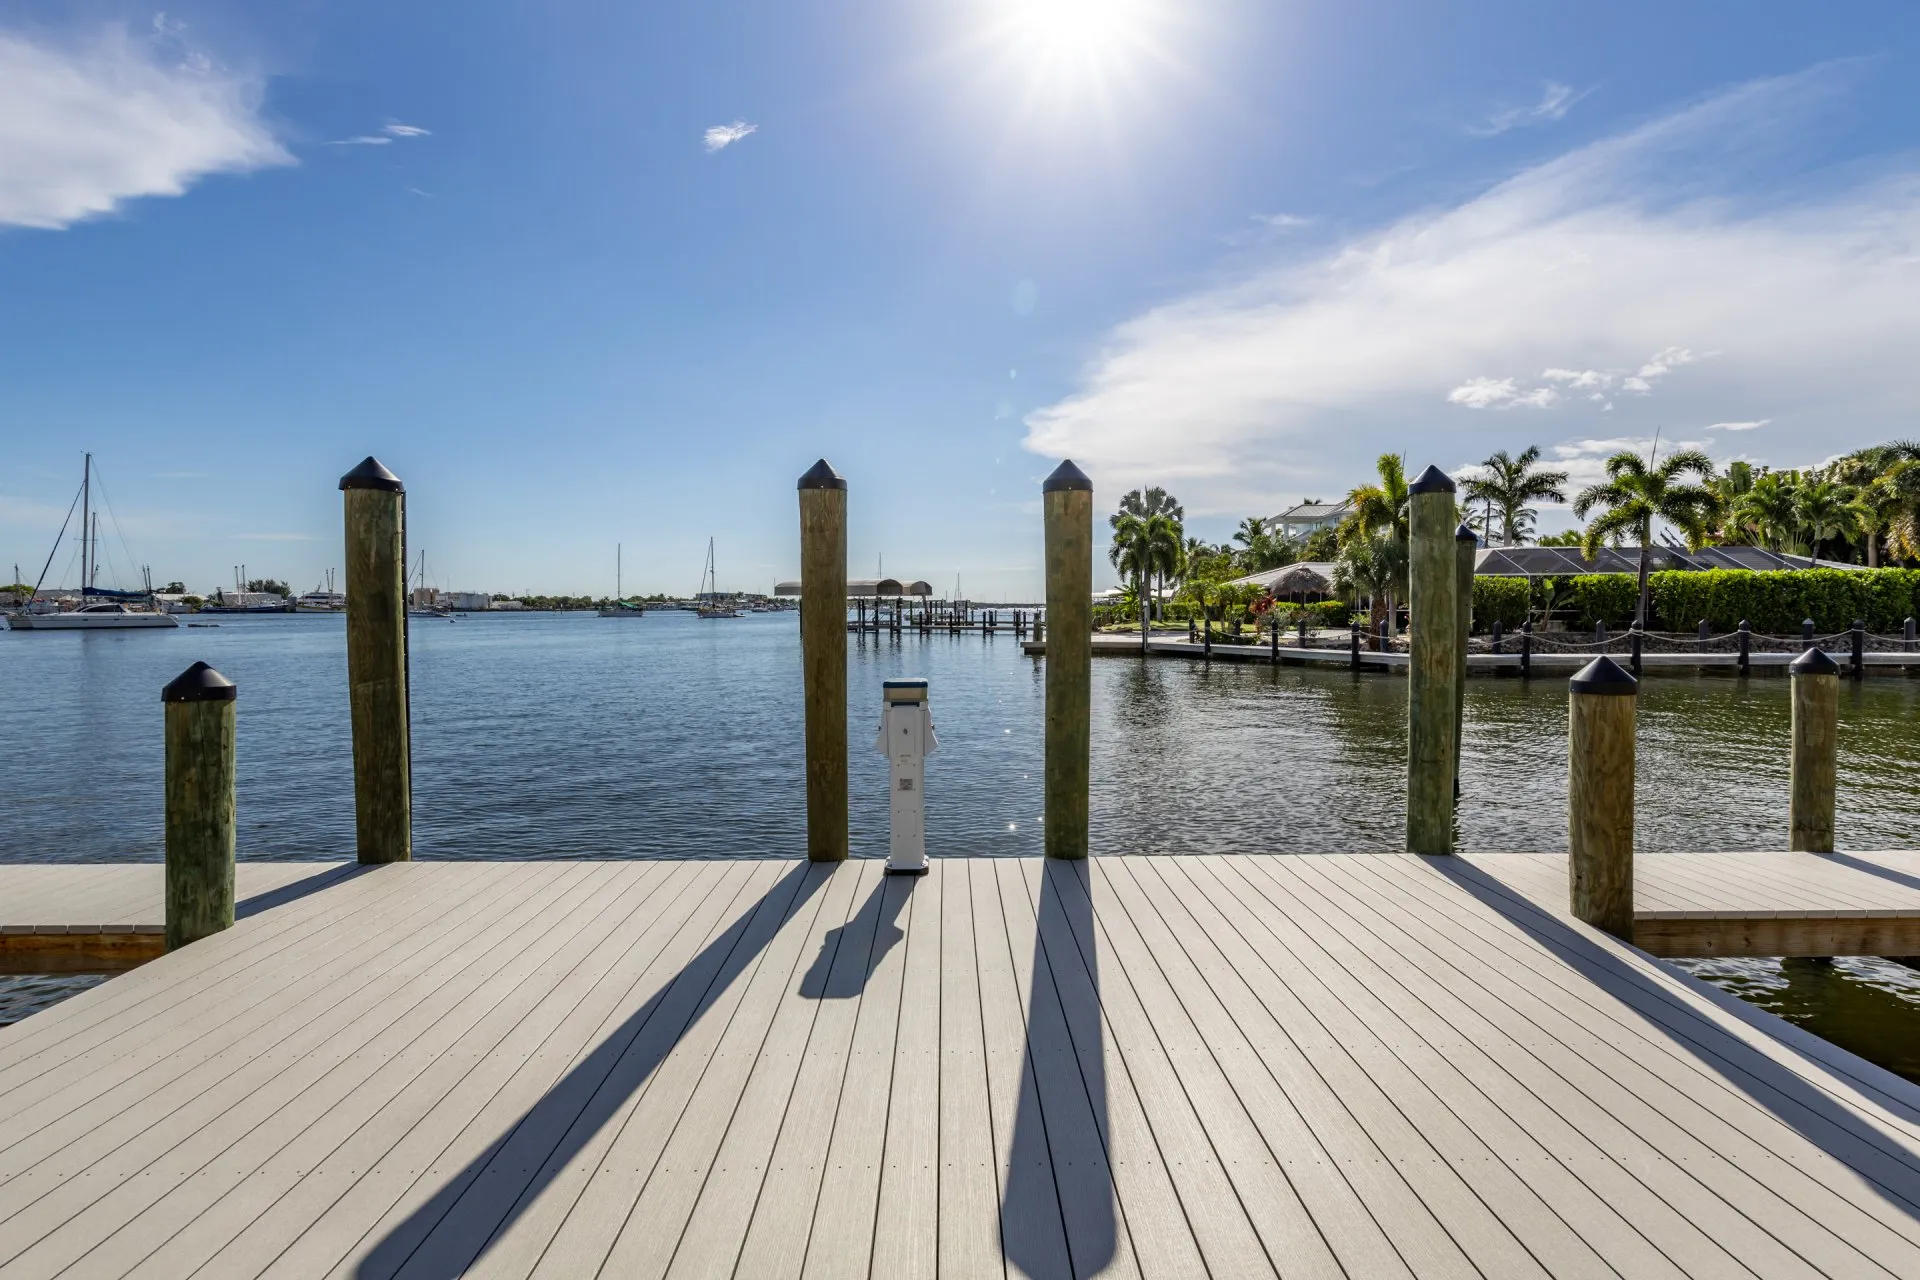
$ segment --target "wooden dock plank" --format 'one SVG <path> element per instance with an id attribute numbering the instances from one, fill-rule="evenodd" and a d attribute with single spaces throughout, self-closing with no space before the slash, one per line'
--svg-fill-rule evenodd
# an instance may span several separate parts
<path id="1" fill-rule="evenodd" d="M 868 1274 L 875 1235 L 875 1219 L 890 1127 L 888 1117 L 896 1058 L 896 1032 L 903 1015 L 901 994 L 916 899 L 926 881 L 916 877 L 887 877 L 884 882 L 882 904 L 860 993 L 849 1060 L 841 1086 L 810 1227 L 806 1234 L 800 1274 L 820 1280 Z M 755 1278 L 768 1273 L 748 1267 L 773 1252 L 789 1258 L 796 1253 L 791 1237 L 776 1237 L 770 1229 L 772 1221 L 757 1214 L 739 1273 Z"/>
<path id="2" fill-rule="evenodd" d="M 670 1275 L 719 1279 L 733 1275 L 746 1233 L 764 1189 L 774 1149 L 790 1110 L 823 1003 L 800 994 L 806 973 L 816 966 L 829 970 L 858 903 L 862 868 L 855 862 L 823 867 L 828 882 L 819 894 L 820 906 L 776 995 L 778 1004 L 726 1126 L 712 1164 L 664 1272 Z M 632 1256 L 617 1246 L 606 1267 L 617 1275 L 656 1274 L 654 1266 L 636 1267 Z M 643 1205 L 629 1224 L 628 1235 L 649 1235 L 658 1230 L 661 1216 L 657 1211 L 642 1217 Z M 837 1093 L 837 1074 L 830 1073 L 828 1098 Z"/>
<path id="3" fill-rule="evenodd" d="M 750 1217 L 732 1241 L 738 1258 L 733 1272 L 759 1280 L 786 1280 L 802 1273 L 811 1223 L 816 1215 L 847 1082 L 857 1054 L 856 1034 L 870 985 L 869 971 L 885 952 L 876 953 L 876 939 L 889 951 L 899 931 L 893 921 L 904 900 L 905 881 L 884 876 L 880 863 L 863 860 L 849 864 L 838 874 L 852 882 L 854 913 L 829 937 L 793 990 L 797 998 L 815 1003 L 814 1018 L 790 1097 L 766 1162 L 766 1172 Z"/>
<path id="4" fill-rule="evenodd" d="M 416 1129 L 447 1109 L 448 1099 L 466 1095 L 465 1112 L 479 1106 L 509 1071 L 570 1008 L 564 992 L 587 988 L 587 972 L 629 913 L 644 909 L 653 882 L 670 877 L 636 875 L 608 865 L 586 876 L 571 914 L 546 925 L 544 917 L 531 926 L 542 933 L 513 950 L 528 928 L 490 949 L 483 963 L 492 967 L 485 980 L 423 1032 L 395 1026 L 406 1042 L 344 1098 L 260 1165 L 202 1222 L 220 1216 L 246 1225 L 222 1244 L 195 1245 L 193 1227 L 181 1232 L 141 1264 L 142 1275 L 169 1274 L 162 1267 L 178 1257 L 220 1273 L 275 1259 L 305 1234 L 318 1216 L 346 1196 L 366 1207 L 392 1182 L 372 1173 L 395 1147 L 412 1139 Z"/>
<path id="5" fill-rule="evenodd" d="M 978 973 L 992 1151 L 990 1160 L 997 1177 L 999 1247 L 1004 1253 L 1008 1274 L 1015 1276 L 1069 1276 L 1073 1273 L 1046 1130 L 1033 1071 L 1026 1024 L 998 870 L 992 862 L 970 867 L 975 962 Z M 1031 937 L 1023 933 L 1024 945 L 1031 951 Z"/>
<path id="6" fill-rule="evenodd" d="M 911 898 L 891 1083 L 869 1265 L 871 1277 L 937 1275 L 939 1243 L 941 1013 L 944 906 L 951 862 L 938 859 Z"/>
<path id="7" fill-rule="evenodd" d="M 1021 863 L 1038 929 L 1040 948 L 1051 976 L 1051 989 L 1104 1139 L 1115 1193 L 1140 1270 L 1149 1275 L 1196 1275 L 1207 1271 L 1205 1256 L 1124 1060 L 1115 1051 L 1102 1007 L 1103 991 L 1097 953 L 1090 964 L 1077 943 L 1069 917 L 1076 901 L 1052 877 L 1072 874 L 1070 869 L 1045 861 Z M 1069 1216 L 1069 1232 L 1074 1229 L 1075 1217 Z M 1045 986 L 1036 979 L 1036 992 Z"/>
<path id="8" fill-rule="evenodd" d="M 943 1274 L 977 1276 L 1004 1273 L 999 1227 L 999 1194 L 992 1121 L 988 1105 L 985 1048 L 979 990 L 971 879 L 977 864 L 972 860 L 955 860 L 941 864 L 942 894 L 939 1049 L 939 1179 L 938 1268 Z"/>
<path id="9" fill-rule="evenodd" d="M 652 1078 L 652 1072 L 705 999 L 708 983 L 722 970 L 759 913 L 783 911 L 793 886 L 781 887 L 782 866 L 768 862 L 709 864 L 697 890 L 677 895 L 662 931 L 628 952 L 592 1000 L 567 1018 L 553 1038 L 408 1186 L 405 1193 L 355 1239 L 350 1222 L 336 1222 L 328 1236 L 347 1245 L 333 1274 L 386 1278 L 408 1269 L 419 1275 L 457 1275 L 481 1256 L 492 1275 L 525 1276 L 535 1268 L 604 1158 L 606 1149 Z"/>
<path id="10" fill-rule="evenodd" d="M 1060 1219 L 1072 1277 L 1141 1275 L 1112 1164 L 1104 1066 L 1090 1077 L 1085 1071 L 1035 917 L 1026 866 L 1013 860 L 992 860 L 1013 979 L 1026 1024 L 1022 1087 L 1033 1089 L 1016 1110 L 1001 1215 L 1010 1272 L 1041 1278 L 1058 1259 L 1049 1242 L 1053 1217 Z M 1087 1022 L 1085 1010 L 1077 1010 L 1074 1021 Z M 1188 1256 L 1197 1263 L 1199 1254 L 1188 1244 Z"/>

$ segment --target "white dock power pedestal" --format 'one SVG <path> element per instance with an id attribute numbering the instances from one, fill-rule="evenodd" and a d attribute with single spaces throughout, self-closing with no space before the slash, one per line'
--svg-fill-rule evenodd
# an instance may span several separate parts
<path id="1" fill-rule="evenodd" d="M 938 748 L 927 700 L 928 682 L 921 678 L 886 679 L 883 684 L 883 712 L 875 747 L 889 759 L 891 827 L 890 853 L 885 869 L 887 874 L 924 875 L 928 870 L 925 843 L 924 758 Z"/>

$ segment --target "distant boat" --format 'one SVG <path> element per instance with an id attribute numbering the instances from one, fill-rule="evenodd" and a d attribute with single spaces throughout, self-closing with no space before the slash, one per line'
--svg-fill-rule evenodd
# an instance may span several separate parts
<path id="1" fill-rule="evenodd" d="M 714 549 L 714 540 L 711 536 L 700 587 L 695 598 L 699 603 L 695 613 L 701 618 L 736 618 L 742 616 L 729 602 L 725 602 L 717 589 L 717 578 Z"/>
<path id="2" fill-rule="evenodd" d="M 96 582 L 99 548 L 98 515 L 91 506 L 91 453 L 84 456 L 82 488 L 78 498 L 81 515 L 81 608 L 48 614 L 25 613 L 9 616 L 7 626 L 15 630 L 116 630 L 178 628 L 178 618 L 157 608 L 149 582 L 142 591 L 122 591 L 98 587 Z M 64 523 L 46 563 L 50 566 L 68 526 Z M 145 602 L 145 610 L 129 607 L 129 602 Z"/>
<path id="3" fill-rule="evenodd" d="M 409 591 L 410 603 L 406 613 L 412 617 L 451 617 L 452 609 L 438 602 L 438 588 L 428 585 L 426 554 L 423 548 L 420 554 L 418 569 L 416 575 L 419 584 Z"/>
<path id="4" fill-rule="evenodd" d="M 627 601 L 624 597 L 622 586 L 622 546 L 616 543 L 616 596 L 612 605 L 598 609 L 599 617 L 637 617 L 645 615 L 645 606 L 639 603 Z"/>

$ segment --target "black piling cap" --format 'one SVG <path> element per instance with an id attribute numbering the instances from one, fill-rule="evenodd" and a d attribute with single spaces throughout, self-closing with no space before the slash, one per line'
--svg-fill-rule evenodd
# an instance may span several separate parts
<path id="1" fill-rule="evenodd" d="M 1043 493 L 1070 491 L 1093 491 L 1092 481 L 1069 459 L 1063 461 L 1043 483 L 1042 487 Z"/>
<path id="2" fill-rule="evenodd" d="M 1478 534 L 1463 521 L 1457 528 L 1455 536 L 1457 542 L 1473 543 L 1478 544 Z"/>
<path id="3" fill-rule="evenodd" d="M 823 458 L 818 461 L 801 476 L 797 484 L 798 490 L 820 490 L 827 489 L 844 491 L 848 488 L 846 480 Z"/>
<path id="4" fill-rule="evenodd" d="M 382 465 L 373 456 L 368 456 L 364 461 L 340 479 L 339 487 L 342 491 L 353 490 L 375 490 L 404 493 L 404 486 L 400 479 Z"/>
<path id="5" fill-rule="evenodd" d="M 1433 465 L 1429 465 L 1409 486 L 1409 493 L 1420 494 L 1441 492 L 1446 493 L 1453 493 L 1456 489 L 1455 483 L 1443 472 Z"/>
<path id="6" fill-rule="evenodd" d="M 1810 648 L 1789 664 L 1789 671 L 1793 676 L 1814 675 L 1838 675 L 1841 666 L 1817 646 Z"/>
<path id="7" fill-rule="evenodd" d="M 162 689 L 163 703 L 180 703 L 222 701 L 234 701 L 237 696 L 237 685 L 203 661 L 198 661 Z"/>
<path id="8" fill-rule="evenodd" d="M 1609 657 L 1603 655 L 1597 657 L 1573 677 L 1569 683 L 1569 692 L 1577 694 L 1631 696 L 1637 695 L 1637 680 Z"/>

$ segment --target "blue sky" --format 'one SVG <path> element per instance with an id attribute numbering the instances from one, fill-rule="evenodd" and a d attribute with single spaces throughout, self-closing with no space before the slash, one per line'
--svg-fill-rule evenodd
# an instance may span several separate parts
<path id="1" fill-rule="evenodd" d="M 183 4 L 159 10 L 83 2 L 0 5 L 0 566 L 37 574 L 91 448 L 102 464 L 130 558 L 207 589 L 239 563 L 307 588 L 339 560 L 337 476 L 371 451 L 409 482 L 413 538 L 446 588 L 611 591 L 614 543 L 624 543 L 629 590 L 691 591 L 713 534 L 724 586 L 763 589 L 797 567 L 794 478 L 823 453 L 852 481 L 852 559 L 990 598 L 1038 591 L 1038 479 L 1070 453 L 1109 498 L 1142 481 L 1171 486 L 1203 535 L 1361 481 L 1382 450 L 1451 468 L 1536 442 L 1582 477 L 1619 441 L 1675 440 L 1784 467 L 1888 436 L 1912 436 L 1920 331 L 1920 8 L 1910 4 L 1290 2 L 1286 0 L 925 0 L 921 3 Z"/>

